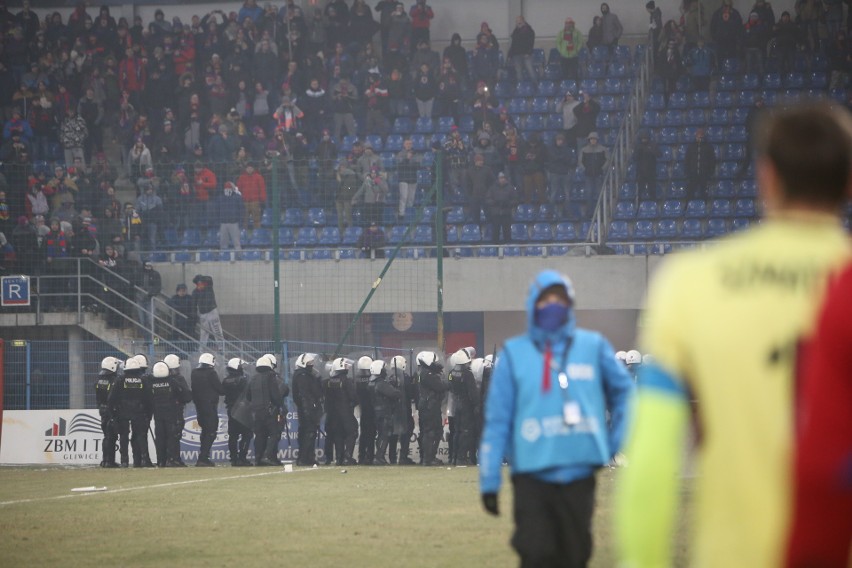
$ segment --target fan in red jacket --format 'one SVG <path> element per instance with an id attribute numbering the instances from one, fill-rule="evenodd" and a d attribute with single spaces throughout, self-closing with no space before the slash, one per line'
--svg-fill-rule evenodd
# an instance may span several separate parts
<path id="1" fill-rule="evenodd" d="M 260 228 L 261 223 L 262 208 L 267 199 L 266 184 L 262 175 L 255 170 L 253 164 L 247 164 L 244 171 L 237 180 L 237 185 L 243 197 L 244 206 L 243 227 L 249 228 L 249 217 L 251 217 L 254 229 Z"/>

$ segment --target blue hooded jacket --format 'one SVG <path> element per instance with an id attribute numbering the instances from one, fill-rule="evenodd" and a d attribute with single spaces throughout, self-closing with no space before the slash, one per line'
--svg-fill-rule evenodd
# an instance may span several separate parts
<path id="1" fill-rule="evenodd" d="M 573 304 L 573 287 L 568 279 L 555 271 L 547 270 L 539 274 L 531 286 L 527 300 L 528 333 L 508 339 L 498 356 L 485 406 L 485 423 L 480 450 L 480 488 L 482 493 L 497 493 L 501 484 L 501 466 L 504 456 L 509 460 L 513 474 L 530 474 L 549 483 L 567 483 L 591 476 L 595 470 L 608 462 L 620 448 L 626 430 L 628 405 L 633 389 L 633 382 L 615 356 L 610 343 L 598 333 L 577 328 L 572 308 L 566 323 L 553 332 L 547 332 L 535 324 L 535 304 L 542 291 L 554 285 L 564 286 Z M 580 422 L 566 426 L 563 410 L 568 401 L 580 407 Z M 567 390 L 560 387 L 560 373 L 567 375 Z M 550 369 L 545 373 L 545 360 L 550 357 Z M 605 411 L 611 413 L 608 424 Z"/>

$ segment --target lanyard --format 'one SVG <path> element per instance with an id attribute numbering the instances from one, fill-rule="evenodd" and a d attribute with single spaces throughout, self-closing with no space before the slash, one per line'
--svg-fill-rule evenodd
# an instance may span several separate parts
<path id="1" fill-rule="evenodd" d="M 550 347 L 548 343 L 545 359 L 545 364 L 550 366 L 544 371 L 547 375 L 547 379 L 545 383 L 549 389 L 549 377 L 551 372 L 555 370 L 558 374 L 558 381 L 563 397 L 566 401 L 570 399 L 568 391 L 569 390 L 568 379 L 566 368 L 568 358 L 573 341 L 569 338 L 566 342 L 564 350 L 558 364 L 550 356 Z"/>

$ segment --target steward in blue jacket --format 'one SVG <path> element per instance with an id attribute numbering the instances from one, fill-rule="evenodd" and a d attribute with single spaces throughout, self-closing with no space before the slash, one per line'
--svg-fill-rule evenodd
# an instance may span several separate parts
<path id="1" fill-rule="evenodd" d="M 505 457 L 510 463 L 514 493 L 516 529 L 512 542 L 524 565 L 585 566 L 591 554 L 591 521 L 594 505 L 595 471 L 609 462 L 619 449 L 625 434 L 627 409 L 634 383 L 617 360 L 609 343 L 601 334 L 575 327 L 573 286 L 568 278 L 551 269 L 539 274 L 531 286 L 527 300 L 528 332 L 507 341 L 497 359 L 485 405 L 485 421 L 480 450 L 480 488 L 485 508 L 489 513 L 498 514 L 497 494 L 501 484 L 501 465 Z"/>

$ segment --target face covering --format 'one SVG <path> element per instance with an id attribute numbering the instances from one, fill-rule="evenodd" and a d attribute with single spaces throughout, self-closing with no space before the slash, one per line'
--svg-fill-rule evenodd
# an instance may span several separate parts
<path id="1" fill-rule="evenodd" d="M 569 307 L 559 303 L 550 303 L 540 308 L 536 308 L 534 318 L 536 325 L 548 332 L 553 332 L 566 323 L 568 318 Z"/>

